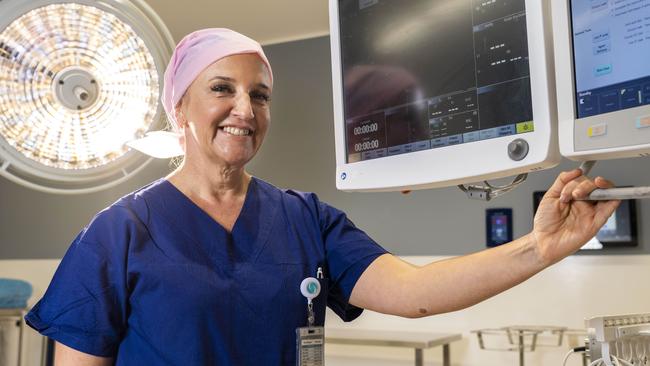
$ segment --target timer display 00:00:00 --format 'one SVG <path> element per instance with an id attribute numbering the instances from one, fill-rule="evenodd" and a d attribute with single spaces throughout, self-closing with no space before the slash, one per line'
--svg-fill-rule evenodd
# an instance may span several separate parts
<path id="1" fill-rule="evenodd" d="M 366 141 L 359 143 L 355 143 L 354 148 L 355 152 L 359 152 L 379 148 L 379 140 L 369 140 L 371 141 Z"/>
<path id="2" fill-rule="evenodd" d="M 354 127 L 353 132 L 355 136 L 368 133 L 377 132 L 378 130 L 378 123 L 373 123 L 360 126 Z"/>

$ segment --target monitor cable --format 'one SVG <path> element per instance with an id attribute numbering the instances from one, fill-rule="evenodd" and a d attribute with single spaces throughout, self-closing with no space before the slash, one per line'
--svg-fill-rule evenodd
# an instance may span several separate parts
<path id="1" fill-rule="evenodd" d="M 571 349 L 565 356 L 563 361 L 562 366 L 566 366 L 566 364 L 571 355 L 572 355 L 576 353 L 584 353 L 587 351 L 587 347 L 583 346 L 579 347 L 576 347 Z"/>

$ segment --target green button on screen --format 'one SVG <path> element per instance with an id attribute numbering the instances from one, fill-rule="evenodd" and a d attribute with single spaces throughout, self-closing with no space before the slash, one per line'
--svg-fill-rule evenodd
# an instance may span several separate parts
<path id="1" fill-rule="evenodd" d="M 526 122 L 516 123 L 516 130 L 517 134 L 529 132 L 533 132 L 534 130 L 534 123 L 533 121 L 530 121 Z"/>

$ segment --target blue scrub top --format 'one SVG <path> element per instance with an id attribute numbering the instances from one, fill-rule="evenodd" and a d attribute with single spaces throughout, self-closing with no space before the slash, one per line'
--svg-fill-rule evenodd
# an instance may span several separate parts
<path id="1" fill-rule="evenodd" d="M 98 214 L 76 238 L 64 257 L 46 293 L 26 317 L 27 323 L 42 334 L 82 352 L 103 357 L 115 357 L 117 365 L 295 365 L 295 328 L 307 325 L 307 304 L 298 287 L 305 277 L 315 277 L 317 268 L 322 267 L 326 278 L 321 281 L 323 289 L 315 301 L 316 324 L 323 325 L 326 305 L 347 322 L 359 316 L 363 310 L 349 304 L 348 299 L 357 280 L 371 262 L 386 251 L 360 230 L 340 211 L 319 201 L 315 194 L 280 189 L 253 177 L 240 214 L 230 234 L 167 180 L 162 179 L 121 199 Z"/>

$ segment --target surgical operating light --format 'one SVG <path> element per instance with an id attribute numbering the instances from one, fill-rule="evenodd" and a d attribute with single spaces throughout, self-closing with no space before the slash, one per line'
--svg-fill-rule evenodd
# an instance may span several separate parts
<path id="1" fill-rule="evenodd" d="M 17 183 L 49 193 L 88 193 L 110 187 L 131 177 L 146 165 L 151 159 L 128 148 L 126 143 L 162 126 L 163 111 L 158 98 L 162 89 L 162 74 L 174 45 L 171 35 L 157 15 L 141 0 L 122 1 L 116 0 L 46 1 L 0 0 L 0 174 Z"/>

